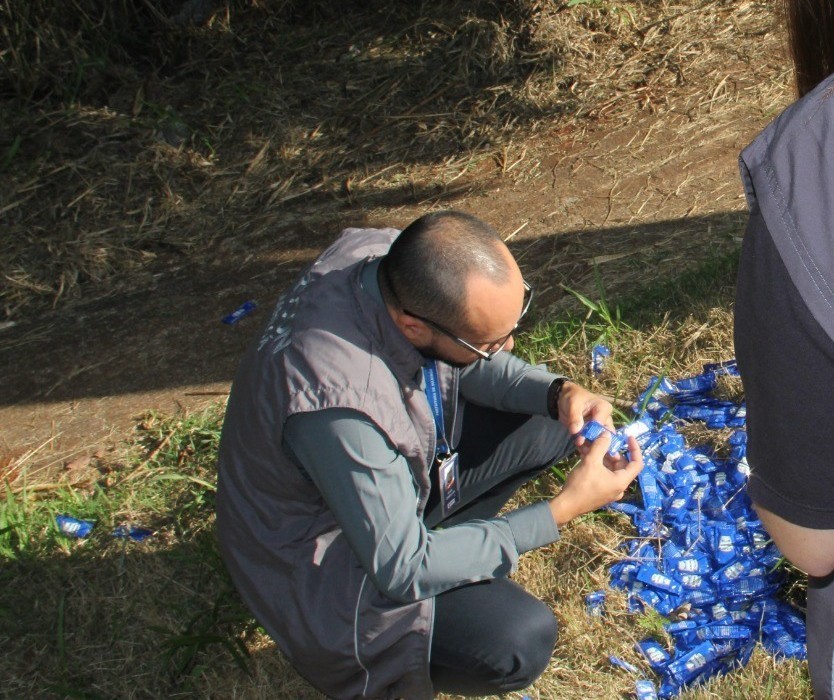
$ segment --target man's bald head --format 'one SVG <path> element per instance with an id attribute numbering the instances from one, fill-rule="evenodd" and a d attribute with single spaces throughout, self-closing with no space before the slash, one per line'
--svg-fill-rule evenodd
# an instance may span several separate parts
<path id="1" fill-rule="evenodd" d="M 411 223 L 395 240 L 381 264 L 382 291 L 388 303 L 396 301 L 398 306 L 440 323 L 455 327 L 466 323 L 466 283 L 470 276 L 478 275 L 500 286 L 510 280 L 511 270 L 506 249 L 498 234 L 491 226 L 471 215 L 453 211 L 443 211 L 425 215 Z"/>

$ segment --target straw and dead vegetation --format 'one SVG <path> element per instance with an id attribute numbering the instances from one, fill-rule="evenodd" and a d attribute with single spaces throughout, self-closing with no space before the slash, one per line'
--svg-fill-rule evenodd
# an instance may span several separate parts
<path id="1" fill-rule="evenodd" d="M 537 285 L 538 326 L 527 329 L 519 351 L 572 376 L 621 403 L 634 399 L 651 375 L 684 376 L 732 355 L 731 314 L 733 273 L 743 219 L 735 173 L 717 168 L 789 100 L 789 81 L 773 1 L 671 0 L 656 2 L 509 0 L 404 3 L 319 0 L 180 1 L 0 0 L 0 297 L 4 328 L 127 289 L 144 289 L 177 267 L 214 270 L 277 249 L 299 258 L 319 249 L 345 222 L 402 223 L 428 208 L 451 205 L 481 213 L 498 226 Z M 144 417 L 120 449 L 91 452 L 87 460 L 44 459 L 55 438 L 0 458 L 0 643 L 5 651 L 0 686 L 8 697 L 179 697 L 322 698 L 285 661 L 240 603 L 219 561 L 213 537 L 214 459 L 223 406 Z M 604 622 L 585 617 L 583 594 L 606 585 L 606 568 L 631 528 L 619 515 L 592 515 L 568 528 L 561 542 L 523 557 L 517 580 L 555 607 L 563 631 L 550 668 L 529 693 L 534 698 L 622 698 L 633 688 L 633 679 L 606 664 L 608 653 L 639 664 L 630 644 L 659 629 L 657 616 L 630 617 L 615 594 Z M 686 698 L 797 698 L 809 695 L 806 668 L 756 653 L 748 669 L 684 694 Z M 57 535 L 53 518 L 60 511 L 97 520 L 92 539 L 76 542 Z M 591 376 L 588 349 L 601 338 L 614 352 L 605 374 Z M 111 530 L 122 523 L 141 523 L 156 533 L 144 543 L 112 539 Z M 559 480 L 547 476 L 517 496 L 521 502 L 554 494 Z M 24 362 L 32 342 L 7 335 L 1 341 Z M 589 310 L 567 288 L 580 291 L 597 305 Z M 693 427 L 691 440 L 709 439 Z M 49 337 L 49 325 L 30 331 Z"/>
<path id="2" fill-rule="evenodd" d="M 431 203 L 478 190 L 478 181 L 512 173 L 514 179 L 536 174 L 536 142 L 551 133 L 602 122 L 618 127 L 643 116 L 668 114 L 677 131 L 706 133 L 775 109 L 784 102 L 784 79 L 757 81 L 757 70 L 779 51 L 770 3 L 745 0 L 622 3 L 592 0 L 564 3 L 530 0 L 401 3 L 304 1 L 216 3 L 201 25 L 177 20 L 187 3 L 157 0 L 135 3 L 80 0 L 58 4 L 43 0 L 4 0 L 0 6 L 0 197 L 0 297 L 7 320 L 81 296 L 92 297 L 134 284 L 184 259 L 213 261 L 226 251 L 272 245 L 288 227 L 327 225 L 359 210 Z"/>
<path id="3" fill-rule="evenodd" d="M 0 582 L 3 588 L 0 641 L 6 650 L 2 675 L 4 692 L 10 697 L 218 697 L 318 699 L 323 697 L 294 672 L 238 599 L 220 561 L 212 532 L 215 482 L 214 463 L 224 405 L 218 404 L 205 413 L 167 417 L 150 414 L 141 421 L 121 462 L 108 457 L 83 466 L 90 470 L 87 483 L 44 493 L 34 489 L 8 494 L 0 513 Z M 608 587 L 608 567 L 621 556 L 618 545 L 635 534 L 625 516 L 602 512 L 583 517 L 566 529 L 560 542 L 523 556 L 515 579 L 555 608 L 560 624 L 560 639 L 550 667 L 527 695 L 540 699 L 629 698 L 635 678 L 607 663 L 613 653 L 651 675 L 632 645 L 649 635 L 668 642 L 658 613 L 628 614 L 624 595 L 610 589 L 605 618 L 588 618 L 583 597 L 590 591 Z M 647 317 L 631 314 L 617 323 L 603 313 L 527 330 L 520 350 L 540 359 L 555 354 L 574 377 L 606 395 L 634 398 L 651 375 L 685 376 L 699 372 L 703 363 L 725 358 L 732 328 L 726 277 L 713 277 L 709 294 L 686 298 L 685 311 Z M 746 668 L 681 695 L 685 700 L 799 698 L 810 695 L 804 664 L 778 661 L 759 648 Z M 53 515 L 66 511 L 97 522 L 91 538 L 81 541 L 64 538 L 55 531 Z M 556 495 L 560 480 L 546 475 L 519 492 L 511 506 Z M 593 375 L 588 368 L 588 348 L 603 336 L 613 353 L 602 374 Z M 151 528 L 154 534 L 142 543 L 112 538 L 114 527 L 132 522 Z M 723 436 L 694 426 L 686 432 L 691 444 L 707 444 Z M 729 379 L 720 391 L 732 396 L 739 388 Z M 801 604 L 802 592 L 794 589 L 787 592 Z M 571 468 L 569 459 L 559 469 Z"/>

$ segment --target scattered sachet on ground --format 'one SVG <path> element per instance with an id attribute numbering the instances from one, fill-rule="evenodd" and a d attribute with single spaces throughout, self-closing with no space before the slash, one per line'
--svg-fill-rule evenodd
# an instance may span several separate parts
<path id="1" fill-rule="evenodd" d="M 635 682 L 635 694 L 637 700 L 658 700 L 657 692 L 655 686 L 650 680 L 640 679 Z"/>
<path id="2" fill-rule="evenodd" d="M 591 359 L 591 369 L 594 374 L 599 374 L 602 372 L 607 359 L 611 354 L 610 350 L 606 345 L 598 344 L 592 348 Z"/>
<path id="3" fill-rule="evenodd" d="M 80 519 L 66 514 L 60 514 L 55 516 L 56 525 L 61 533 L 65 536 L 80 539 L 87 538 L 91 533 L 95 525 L 94 521 Z M 118 539 L 128 539 L 138 542 L 142 542 L 153 534 L 152 530 L 140 526 L 123 524 L 118 526 L 112 531 L 111 536 Z"/>
<path id="4" fill-rule="evenodd" d="M 112 537 L 119 539 L 129 539 L 137 542 L 141 542 L 150 537 L 153 533 L 153 531 L 149 529 L 132 525 L 125 525 L 123 524 L 116 527 L 111 534 Z"/>
<path id="5" fill-rule="evenodd" d="M 596 617 L 602 617 L 605 613 L 605 591 L 595 591 L 586 595 L 585 599 L 586 607 L 586 612 L 589 616 Z"/>
<path id="6" fill-rule="evenodd" d="M 243 318 L 254 312 L 257 307 L 257 303 L 253 300 L 248 300 L 232 312 L 221 319 L 222 323 L 229 325 L 234 325 Z"/>
<path id="7" fill-rule="evenodd" d="M 611 654 L 608 658 L 611 664 L 628 672 L 636 674 L 640 672 L 638 668 L 622 659 Z"/>
<path id="8" fill-rule="evenodd" d="M 58 528 L 61 533 L 69 537 L 83 539 L 89 536 L 95 524 L 93 521 L 83 520 L 64 514 L 55 515 L 55 520 Z"/>
<path id="9" fill-rule="evenodd" d="M 609 508 L 629 515 L 640 537 L 622 545 L 627 556 L 610 567 L 611 587 L 626 591 L 629 612 L 641 613 L 650 608 L 671 619 L 664 627 L 675 642 L 672 650 L 649 638 L 635 645 L 660 678 L 659 698 L 671 698 L 686 688 L 747 664 L 757 641 L 776 657 L 806 658 L 804 618 L 792 606 L 776 597 L 785 580 L 779 564 L 782 556 L 757 517 L 745 488 L 749 474 L 746 458 L 745 405 L 712 396 L 721 375 L 739 375 L 733 360 L 705 366 L 702 374 L 675 382 L 654 377 L 634 405 L 636 420 L 616 432 L 618 451 L 626 450 L 626 436 L 633 435 L 642 449 L 645 467 L 638 477 L 639 500 L 609 504 Z M 709 429 L 736 428 L 728 437 L 728 456 L 722 456 L 710 445 L 689 446 L 677 428 L 690 421 L 703 421 Z M 604 593 L 596 590 L 585 599 L 589 614 L 604 614 Z M 584 426 L 582 434 L 591 441 L 607 430 L 598 423 Z M 636 688 L 637 698 L 653 698 L 654 686 L 649 681 Z"/>

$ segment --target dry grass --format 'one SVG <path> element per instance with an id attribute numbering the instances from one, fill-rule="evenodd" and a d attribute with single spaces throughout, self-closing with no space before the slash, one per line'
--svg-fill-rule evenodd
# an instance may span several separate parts
<path id="1" fill-rule="evenodd" d="M 204 416 L 149 417 L 140 424 L 129 461 L 119 465 L 95 464 L 103 479 L 91 494 L 70 490 L 44 493 L 19 492 L 0 514 L 22 523 L 26 546 L 0 568 L 0 645 L 6 650 L 0 681 L 7 697 L 152 697 L 285 698 L 319 700 L 323 697 L 298 676 L 252 620 L 235 594 L 219 560 L 213 535 L 213 466 L 222 406 Z M 634 678 L 606 661 L 613 653 L 651 674 L 632 646 L 658 626 L 655 618 L 627 614 L 622 594 L 609 590 L 608 613 L 602 620 L 586 616 L 583 597 L 590 591 L 608 587 L 608 566 L 617 559 L 617 545 L 634 533 L 626 517 L 598 512 L 565 527 L 561 541 L 523 556 L 515 579 L 554 608 L 562 632 L 550 667 L 526 694 L 538 700 L 616 699 L 631 696 Z M 594 317 L 537 342 L 541 356 L 558 353 L 574 377 L 606 394 L 633 397 L 646 386 L 650 375 L 666 372 L 674 378 L 699 373 L 702 364 L 732 357 L 731 320 L 725 291 L 706 304 L 690 303 L 656 322 L 610 330 L 612 355 L 604 373 L 592 376 L 587 368 L 588 348 L 600 328 Z M 794 661 L 779 663 L 759 648 L 746 668 L 681 695 L 682 700 L 800 698 L 809 696 L 806 665 Z M 100 524 L 93 539 L 79 543 L 54 538 L 47 521 L 52 513 L 70 509 L 98 518 Z M 128 519 L 152 526 L 157 533 L 144 543 L 119 543 L 106 534 L 111 525 Z M 510 507 L 556 495 L 558 481 L 547 475 L 518 493 Z M 691 427 L 687 436 L 693 443 L 720 440 L 724 433 Z M 247 649 L 246 672 L 235 662 L 228 645 Z M 730 381 L 721 390 L 737 392 Z M 0 547 L 6 543 L 0 522 Z M 801 589 L 786 592 L 799 597 Z M 10 486 L 21 486 L 22 476 Z"/>
<path id="2" fill-rule="evenodd" d="M 741 119 L 775 110 L 785 99 L 784 81 L 755 80 L 763 46 L 778 52 L 769 2 L 644 2 L 622 5 L 596 0 L 571 7 L 537 0 L 404 4 L 288 1 L 268 4 L 240 1 L 220 3 L 202 26 L 182 26 L 170 20 L 182 3 L 149 0 L 136 4 L 78 0 L 58 6 L 46 0 L 2 0 L 0 14 L 6 29 L 0 36 L 0 119 L 7 126 L 0 138 L 0 294 L 7 319 L 81 295 L 98 296 L 164 269 L 182 259 L 213 261 L 223 256 L 223 245 L 255 249 L 295 223 L 338 219 L 346 209 L 436 201 L 438 196 L 472 189 L 483 176 L 535 177 L 538 167 L 525 150 L 545 134 L 598 122 L 622 125 L 647 114 L 665 114 L 676 131 L 721 129 Z M 658 207 L 664 194 L 631 192 L 615 180 L 610 197 L 635 197 L 633 210 Z"/>
<path id="3" fill-rule="evenodd" d="M 561 285 L 592 292 L 597 269 L 609 294 L 620 294 L 686 268 L 713 251 L 723 256 L 737 245 L 740 217 L 710 219 L 709 236 L 687 220 L 654 229 L 635 246 L 636 228 L 682 193 L 692 197 L 680 217 L 717 211 L 702 183 L 687 175 L 686 164 L 711 159 L 710 139 L 770 117 L 788 100 L 772 1 L 691 0 L 560 4 L 535 0 L 431 2 L 420 3 L 238 0 L 218 4 L 204 25 L 188 27 L 169 21 L 183 3 L 163 0 L 105 3 L 98 0 L 0 0 L 0 178 L 0 301 L 9 320 L 81 297 L 98 296 L 151 278 L 186 260 L 221 265 L 229 252 L 280 246 L 291 230 L 303 238 L 319 226 L 415 206 L 430 207 L 496 176 L 524 186 L 562 173 L 562 163 L 540 152 L 551 136 L 579 139 L 591 127 L 610 131 L 608 165 L 600 166 L 591 153 L 575 153 L 567 175 L 578 183 L 608 182 L 603 234 L 527 242 L 523 222 L 507 230 L 523 266 L 533 259 L 544 319 L 577 303 Z M 66 484 L 103 477 L 100 518 L 152 520 L 159 533 L 146 543 L 122 546 L 104 536 L 76 546 L 66 542 L 0 566 L 0 645 L 6 651 L 0 681 L 5 697 L 165 697 L 322 698 L 296 675 L 240 606 L 216 557 L 210 496 L 198 491 L 159 505 L 145 489 L 158 472 L 163 432 L 145 444 L 131 481 L 120 470 L 66 474 Z M 528 694 L 537 699 L 621 698 L 633 689 L 632 679 L 606 664 L 610 653 L 640 665 L 630 646 L 645 633 L 614 593 L 604 622 L 585 617 L 584 594 L 604 586 L 617 542 L 631 530 L 620 516 L 591 516 L 567 529 L 561 542 L 523 557 L 516 579 L 554 606 L 563 631 L 551 667 Z M 683 308 L 670 298 L 675 314 L 612 332 L 592 317 L 567 336 L 530 341 L 536 360 L 558 361 L 559 370 L 612 397 L 631 400 L 656 373 L 683 376 L 732 355 L 731 320 L 724 297 L 720 305 Z M 749 667 L 683 698 L 798 698 L 808 696 L 806 669 L 795 662 L 779 664 L 759 650 Z M 33 512 L 87 504 L 85 491 L 45 490 L 14 493 L 32 542 L 49 541 L 49 528 Z M 614 354 L 607 370 L 597 377 L 588 371 L 589 348 L 602 331 Z M 27 453 L 0 464 L 0 474 L 18 488 L 34 455 Z M 212 636 L 243 642 L 250 656 L 246 674 Z M 188 658 L 176 644 L 191 623 L 206 645 Z M 555 480 L 542 479 L 518 496 L 520 502 L 555 494 Z M 181 472 L 194 456 L 175 448 L 168 467 Z M 552 210 L 562 216 L 571 207 L 559 200 Z M 651 146 L 654 157 L 638 161 L 637 154 Z M 692 441 L 709 437 L 692 426 Z"/>

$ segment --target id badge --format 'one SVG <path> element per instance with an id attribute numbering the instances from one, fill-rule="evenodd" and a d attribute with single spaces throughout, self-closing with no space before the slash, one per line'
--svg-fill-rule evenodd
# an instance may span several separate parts
<path id="1" fill-rule="evenodd" d="M 442 495 L 441 500 L 443 517 L 448 516 L 455 507 L 459 504 L 461 499 L 460 490 L 458 464 L 458 453 L 453 453 L 450 455 L 442 458 L 438 457 L 439 470 L 438 468 L 439 483 Z"/>

